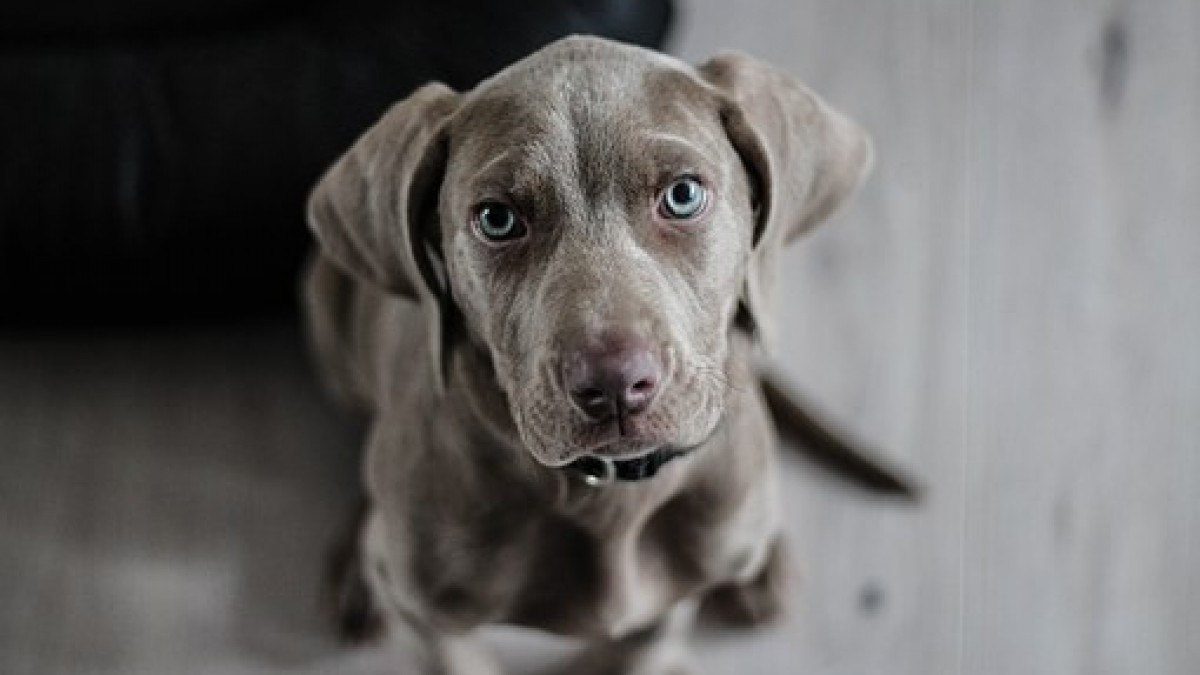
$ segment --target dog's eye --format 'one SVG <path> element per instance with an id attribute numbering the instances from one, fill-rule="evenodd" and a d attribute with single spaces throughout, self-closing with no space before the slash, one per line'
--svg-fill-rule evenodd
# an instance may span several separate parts
<path id="1" fill-rule="evenodd" d="M 677 179 L 670 183 L 662 193 L 659 202 L 659 211 L 662 216 L 669 219 L 690 219 L 699 214 L 707 204 L 707 191 L 697 178 L 686 176 Z"/>
<path id="2" fill-rule="evenodd" d="M 511 206 L 498 202 L 486 202 L 476 207 L 474 211 L 473 222 L 476 229 L 485 239 L 494 242 L 502 242 L 514 240 L 524 236 L 526 228 L 524 223 Z"/>

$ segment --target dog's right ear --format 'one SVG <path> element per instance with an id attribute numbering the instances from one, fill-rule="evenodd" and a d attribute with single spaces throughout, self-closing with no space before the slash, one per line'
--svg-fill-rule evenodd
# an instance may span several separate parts
<path id="1" fill-rule="evenodd" d="M 435 269 L 438 236 L 437 203 L 447 155 L 446 122 L 459 106 L 459 95 L 441 84 L 428 84 L 394 106 L 345 153 L 318 182 L 308 200 L 308 223 L 324 254 L 358 279 L 419 302 L 425 314 L 435 388 L 441 392 L 445 388 L 448 328 L 453 306 L 444 281 L 444 265 Z"/>
<path id="2" fill-rule="evenodd" d="M 364 281 L 416 300 L 441 294 L 440 284 L 429 257 L 427 238 L 437 236 L 436 222 L 429 222 L 436 211 L 437 195 L 445 165 L 444 123 L 458 106 L 458 95 L 442 84 L 427 84 L 387 111 L 319 180 L 308 200 L 308 223 L 324 253 L 345 270 Z"/>

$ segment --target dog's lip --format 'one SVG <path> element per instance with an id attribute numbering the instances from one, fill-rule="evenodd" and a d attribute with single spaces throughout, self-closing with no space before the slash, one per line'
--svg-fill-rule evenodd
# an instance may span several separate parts
<path id="1" fill-rule="evenodd" d="M 643 458 L 661 449 L 672 447 L 668 442 L 644 436 L 634 437 L 627 436 L 623 437 L 606 435 L 606 437 L 585 445 L 565 448 L 553 458 L 538 457 L 539 462 L 550 468 L 562 468 L 582 458 L 587 457 L 613 461 L 623 461 Z"/>
<path id="2" fill-rule="evenodd" d="M 719 420 L 705 438 L 696 443 L 685 446 L 673 443 L 666 439 L 656 439 L 648 434 L 637 436 L 611 436 L 590 444 L 565 450 L 557 457 L 550 459 L 539 458 L 540 463 L 550 468 L 564 468 L 583 458 L 592 458 L 616 462 L 643 459 L 656 452 L 662 451 L 688 453 L 705 445 L 719 432 L 723 425 L 723 420 Z"/>
<path id="3" fill-rule="evenodd" d="M 709 442 L 717 433 L 722 424 L 719 422 L 708 436 L 699 442 L 689 446 L 681 446 L 668 444 L 653 448 L 633 457 L 613 456 L 604 457 L 593 454 L 582 454 L 560 468 L 568 470 L 573 469 L 583 475 L 585 482 L 594 487 L 605 485 L 614 481 L 639 481 L 653 479 L 663 467 L 674 460 L 687 456 Z"/>
<path id="4" fill-rule="evenodd" d="M 622 434 L 619 425 L 614 421 L 601 426 L 592 442 L 580 446 L 570 453 L 576 457 L 590 456 L 617 461 L 642 458 L 668 444 L 668 439 L 658 437 L 654 434 L 636 430 L 632 433 Z"/>
<path id="5" fill-rule="evenodd" d="M 637 438 L 621 437 L 611 442 L 599 444 L 589 448 L 583 448 L 577 456 L 591 456 L 616 461 L 622 461 L 642 458 L 657 451 L 665 446 L 665 444 L 648 441 L 639 442 Z"/>
<path id="6" fill-rule="evenodd" d="M 564 450 L 559 456 L 551 460 L 539 458 L 542 463 L 551 468 L 562 468 L 584 457 L 590 457 L 613 461 L 623 461 L 643 458 L 669 445 L 665 443 L 646 440 L 639 442 L 628 437 L 622 437 Z"/>
<path id="7" fill-rule="evenodd" d="M 573 438 L 556 438 L 546 435 L 538 435 L 535 443 L 530 443 L 532 454 L 537 463 L 548 468 L 562 468 L 586 456 L 607 461 L 619 462 L 642 459 L 659 450 L 691 450 L 708 443 L 723 425 L 723 412 L 706 432 L 702 440 L 692 443 L 693 437 L 685 439 L 677 436 L 678 429 L 671 425 L 662 428 L 653 420 L 641 415 L 630 417 L 623 429 L 613 420 L 606 422 L 594 423 Z"/>

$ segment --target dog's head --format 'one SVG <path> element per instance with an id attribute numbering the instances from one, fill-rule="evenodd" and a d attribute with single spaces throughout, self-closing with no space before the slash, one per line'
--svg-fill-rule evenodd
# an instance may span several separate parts
<path id="1" fill-rule="evenodd" d="M 713 432 L 726 405 L 731 330 L 764 331 L 774 254 L 784 243 L 820 222 L 852 191 L 870 162 L 870 145 L 863 131 L 802 86 L 766 64 L 738 54 L 720 55 L 697 69 L 657 53 L 593 38 L 571 38 L 552 44 L 462 95 L 433 83 L 392 108 L 319 182 L 309 203 L 310 223 L 326 253 L 358 277 L 421 302 L 428 314 L 434 361 L 440 368 L 452 333 L 487 351 L 523 443 L 541 463 L 558 467 L 586 454 L 626 459 L 660 447 L 696 445 Z"/>

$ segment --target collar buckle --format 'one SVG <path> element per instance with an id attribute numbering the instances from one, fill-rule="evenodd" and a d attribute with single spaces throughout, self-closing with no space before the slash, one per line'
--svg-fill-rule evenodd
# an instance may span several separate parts
<path id="1" fill-rule="evenodd" d="M 589 456 L 574 461 L 570 466 L 578 472 L 586 485 L 597 488 L 606 486 L 612 483 L 616 477 L 616 471 L 613 460 Z"/>

